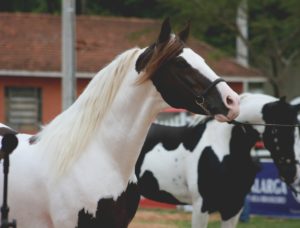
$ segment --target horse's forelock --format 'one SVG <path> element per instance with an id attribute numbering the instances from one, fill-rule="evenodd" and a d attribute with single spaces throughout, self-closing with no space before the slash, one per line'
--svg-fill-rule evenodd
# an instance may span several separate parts
<path id="1" fill-rule="evenodd" d="M 140 84 L 150 79 L 159 69 L 162 65 L 171 59 L 179 55 L 182 51 L 185 45 L 182 41 L 175 37 L 170 40 L 167 44 L 159 44 L 154 47 L 152 55 L 145 67 L 143 71 L 143 75 L 138 79 L 137 83 Z"/>

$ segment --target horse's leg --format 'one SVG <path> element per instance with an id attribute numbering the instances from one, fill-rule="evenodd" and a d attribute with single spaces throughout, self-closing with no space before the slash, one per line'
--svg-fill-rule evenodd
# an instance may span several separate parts
<path id="1" fill-rule="evenodd" d="M 206 211 L 206 213 L 203 213 L 201 212 L 202 200 L 203 199 L 199 198 L 193 203 L 192 221 L 192 228 L 206 228 L 208 224 L 209 215 Z"/>
<path id="2" fill-rule="evenodd" d="M 242 208 L 237 214 L 228 220 L 224 221 L 223 219 L 221 223 L 221 228 L 235 228 L 237 225 L 240 215 L 242 211 Z"/>

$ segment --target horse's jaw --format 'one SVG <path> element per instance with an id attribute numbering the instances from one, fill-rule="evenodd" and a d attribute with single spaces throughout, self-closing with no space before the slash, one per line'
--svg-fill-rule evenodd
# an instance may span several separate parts
<path id="1" fill-rule="evenodd" d="M 220 114 L 214 115 L 214 119 L 215 119 L 220 122 L 229 122 L 233 120 L 238 117 L 239 113 L 240 112 L 231 112 L 233 113 L 229 113 L 227 116 Z"/>

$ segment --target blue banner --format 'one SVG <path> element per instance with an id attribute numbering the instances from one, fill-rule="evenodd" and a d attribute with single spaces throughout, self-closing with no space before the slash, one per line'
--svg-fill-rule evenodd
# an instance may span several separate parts
<path id="1" fill-rule="evenodd" d="M 285 183 L 280 180 L 277 169 L 272 161 L 262 161 L 262 170 L 258 174 L 252 187 L 251 192 L 248 196 L 248 198 L 250 205 L 250 213 L 252 214 L 272 216 L 300 218 L 300 196 L 299 194 L 296 196 Z"/>

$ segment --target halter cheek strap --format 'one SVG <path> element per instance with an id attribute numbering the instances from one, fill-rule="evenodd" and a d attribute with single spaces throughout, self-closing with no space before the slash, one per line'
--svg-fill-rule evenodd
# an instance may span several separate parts
<path id="1" fill-rule="evenodd" d="M 217 84 L 221 82 L 225 82 L 226 81 L 222 78 L 219 78 L 217 79 L 210 84 L 209 87 L 208 87 L 202 92 L 203 93 L 199 95 L 199 94 L 197 95 L 196 93 L 196 99 L 202 99 L 204 103 L 205 99 L 205 98 L 212 88 L 214 88 Z"/>
<path id="2" fill-rule="evenodd" d="M 202 93 L 203 94 L 198 95 L 194 93 L 195 97 L 196 97 L 195 99 L 195 103 L 199 106 L 209 115 L 211 114 L 209 110 L 205 107 L 205 101 L 206 103 L 205 99 L 207 95 L 213 87 L 214 88 L 218 83 L 223 82 L 225 82 L 225 80 L 221 78 L 219 78 L 217 79 L 211 83 L 211 85 L 205 89 Z"/>
<path id="3" fill-rule="evenodd" d="M 199 93 L 192 89 L 191 83 L 191 82 L 188 81 L 183 79 L 184 78 L 178 78 L 180 83 L 189 91 L 194 95 L 194 100 L 197 105 L 201 107 L 201 108 L 207 115 L 211 115 L 210 111 L 205 107 L 206 99 L 205 99 L 208 94 L 217 84 L 221 82 L 225 82 L 226 81 L 222 78 L 219 78 L 212 82 L 203 92 Z"/>

